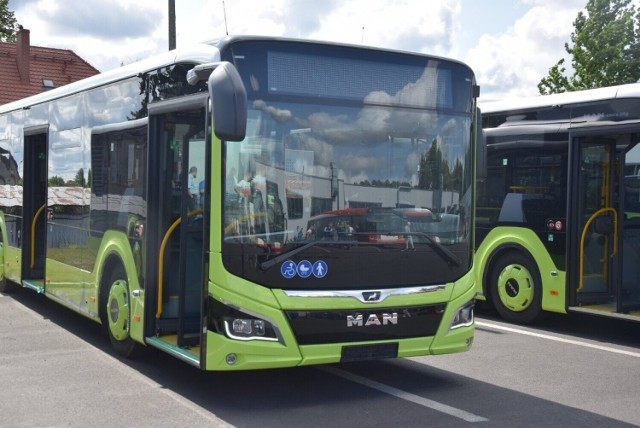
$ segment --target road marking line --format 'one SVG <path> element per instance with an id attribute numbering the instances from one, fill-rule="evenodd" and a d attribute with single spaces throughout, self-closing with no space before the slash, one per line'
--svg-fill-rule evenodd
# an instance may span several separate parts
<path id="1" fill-rule="evenodd" d="M 480 322 L 476 320 L 475 324 L 480 327 L 491 328 L 524 335 L 570 344 L 590 348 L 624 355 L 633 357 L 640 358 L 640 353 L 636 352 L 618 349 L 601 345 L 598 345 L 571 339 L 567 339 L 555 336 L 539 333 L 532 332 L 515 328 L 484 322 Z"/>
<path id="2" fill-rule="evenodd" d="M 468 422 L 486 422 L 488 419 L 468 412 L 463 410 L 440 403 L 436 401 L 424 398 L 372 380 L 334 367 L 324 366 L 318 366 L 319 369 L 329 373 L 383 392 L 404 400 L 450 415 Z"/>

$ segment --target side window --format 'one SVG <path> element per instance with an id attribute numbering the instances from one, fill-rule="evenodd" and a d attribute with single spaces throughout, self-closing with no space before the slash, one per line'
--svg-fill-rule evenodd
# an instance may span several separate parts
<path id="1" fill-rule="evenodd" d="M 287 201 L 288 219 L 299 219 L 303 217 L 303 200 L 301 197 L 297 197 L 287 197 Z"/>
<path id="2" fill-rule="evenodd" d="M 146 199 L 144 178 L 146 174 L 146 156 L 147 126 L 94 134 L 91 139 L 91 183 L 92 187 L 91 198 L 91 230 L 101 233 L 109 229 L 118 229 L 129 233 L 132 226 L 137 222 L 146 219 Z"/>

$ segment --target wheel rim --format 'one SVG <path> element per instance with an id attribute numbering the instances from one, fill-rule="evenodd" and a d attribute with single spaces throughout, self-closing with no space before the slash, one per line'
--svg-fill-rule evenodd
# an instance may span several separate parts
<path id="1" fill-rule="evenodd" d="M 117 280 L 112 285 L 110 289 L 107 307 L 109 327 L 110 332 L 114 338 L 120 341 L 126 339 L 129 335 L 129 313 L 128 290 L 126 281 L 122 280 Z"/>
<path id="2" fill-rule="evenodd" d="M 518 312 L 524 311 L 531 306 L 534 296 L 533 278 L 530 272 L 523 265 L 517 264 L 512 264 L 504 267 L 498 278 L 497 285 L 499 298 L 502 304 L 511 311 Z"/>

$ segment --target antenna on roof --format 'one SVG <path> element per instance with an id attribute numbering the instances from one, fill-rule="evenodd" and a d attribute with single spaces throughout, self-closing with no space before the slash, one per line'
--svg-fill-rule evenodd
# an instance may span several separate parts
<path id="1" fill-rule="evenodd" d="M 227 22 L 226 11 L 225 4 L 224 0 L 222 0 L 223 10 L 224 18 L 225 28 L 225 32 L 228 37 L 229 32 L 228 34 Z"/>

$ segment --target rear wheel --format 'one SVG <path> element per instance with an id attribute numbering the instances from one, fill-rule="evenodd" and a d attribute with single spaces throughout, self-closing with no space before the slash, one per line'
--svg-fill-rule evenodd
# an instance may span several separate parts
<path id="1" fill-rule="evenodd" d="M 492 266 L 489 277 L 489 286 L 493 305 L 502 318 L 510 322 L 524 324 L 533 322 L 541 313 L 541 282 L 539 273 L 532 259 L 519 252 L 512 252 L 500 257 Z"/>
<path id="2" fill-rule="evenodd" d="M 103 319 L 112 345 L 116 352 L 123 357 L 132 357 L 136 352 L 140 346 L 130 337 L 131 317 L 131 312 L 129 288 L 125 272 L 121 265 L 115 265 L 110 275 L 108 280 L 105 285 L 106 289 L 104 302 L 105 310 Z"/>

